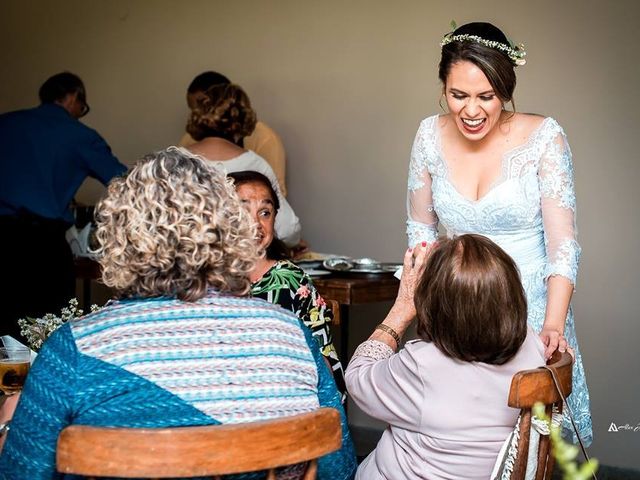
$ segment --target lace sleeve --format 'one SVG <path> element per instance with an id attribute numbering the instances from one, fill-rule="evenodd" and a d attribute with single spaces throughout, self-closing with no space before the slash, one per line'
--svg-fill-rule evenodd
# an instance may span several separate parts
<path id="1" fill-rule="evenodd" d="M 407 210 L 407 232 L 409 248 L 423 241 L 430 243 L 434 242 L 437 238 L 438 219 L 433 206 L 431 185 L 432 183 L 431 176 L 428 170 L 428 157 L 431 151 L 434 133 L 432 119 L 428 119 L 422 122 L 418 130 L 412 147 L 408 177 Z"/>
<path id="2" fill-rule="evenodd" d="M 547 254 L 546 278 L 555 275 L 566 276 L 575 286 L 581 249 L 577 241 L 577 230 L 575 222 L 576 204 L 571 151 L 565 135 L 560 126 L 555 123 L 556 129 L 546 145 L 539 167 L 539 180 L 541 196 L 541 204 Z"/>
<path id="3" fill-rule="evenodd" d="M 367 340 L 358 346 L 353 355 L 353 357 L 362 356 L 372 358 L 375 360 L 383 360 L 388 358 L 394 354 L 393 349 L 385 343 L 375 340 Z"/>

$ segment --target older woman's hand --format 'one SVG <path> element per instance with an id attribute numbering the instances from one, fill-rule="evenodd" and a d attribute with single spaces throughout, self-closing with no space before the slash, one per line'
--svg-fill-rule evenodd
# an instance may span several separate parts
<path id="1" fill-rule="evenodd" d="M 402 274 L 398 293 L 394 304 L 381 325 L 377 326 L 369 339 L 385 343 L 394 349 L 400 347 L 400 339 L 416 316 L 416 311 L 414 303 L 414 296 L 416 287 L 424 270 L 428 256 L 432 248 L 425 243 L 413 248 L 409 248 L 406 252 L 404 257 Z"/>
<path id="2" fill-rule="evenodd" d="M 423 243 L 413 248 L 407 250 L 404 257 L 402 274 L 398 293 L 395 302 L 384 323 L 389 323 L 401 335 L 408 327 L 415 317 L 416 313 L 414 302 L 414 294 L 418 283 L 424 270 L 428 256 L 432 248 L 425 243 Z"/>
<path id="3" fill-rule="evenodd" d="M 402 274 L 399 289 L 396 300 L 396 305 L 400 307 L 411 309 L 415 317 L 414 295 L 416 287 L 419 281 L 425 266 L 428 255 L 433 246 L 427 246 L 426 242 L 424 242 L 412 249 L 407 250 L 404 257 Z"/>

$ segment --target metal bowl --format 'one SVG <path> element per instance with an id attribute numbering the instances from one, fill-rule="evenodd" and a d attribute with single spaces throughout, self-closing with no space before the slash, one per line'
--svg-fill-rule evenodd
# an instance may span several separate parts
<path id="1" fill-rule="evenodd" d="M 365 258 L 354 259 L 353 262 L 356 269 L 364 269 L 371 270 L 380 269 L 381 263 L 376 260 L 372 258 L 365 257 Z"/>
<path id="2" fill-rule="evenodd" d="M 346 271 L 350 270 L 354 268 L 354 264 L 352 260 L 348 258 L 340 257 L 327 259 L 323 261 L 323 265 L 327 270 L 336 271 Z"/>

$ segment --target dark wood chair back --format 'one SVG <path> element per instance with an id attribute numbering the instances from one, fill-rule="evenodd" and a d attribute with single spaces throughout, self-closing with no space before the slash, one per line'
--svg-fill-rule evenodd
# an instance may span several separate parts
<path id="1" fill-rule="evenodd" d="M 264 470 L 269 470 L 267 479 L 275 480 L 275 468 L 307 462 L 304 480 L 316 479 L 317 463 L 316 459 L 341 447 L 341 429 L 339 412 L 330 408 L 321 408 L 312 412 L 289 417 L 252 423 L 151 429 L 145 428 L 115 428 L 74 425 L 65 428 L 59 436 L 57 448 L 57 468 L 59 472 L 93 477 L 166 478 L 211 477 L 215 480 L 223 475 Z"/>
<path id="2" fill-rule="evenodd" d="M 340 313 L 340 305 L 338 301 L 331 299 L 326 299 L 325 297 L 325 301 L 327 305 L 331 310 L 333 314 L 332 326 L 339 327 L 341 322 Z"/>
<path id="3" fill-rule="evenodd" d="M 524 479 L 528 457 L 532 414 L 531 409 L 536 402 L 540 402 L 545 405 L 547 413 L 550 417 L 554 405 L 561 413 L 563 408 L 561 396 L 558 392 L 551 374 L 546 368 L 537 368 L 516 373 L 512 380 L 508 401 L 510 407 L 521 409 L 519 432 L 518 453 L 511 479 L 516 480 Z M 557 372 L 557 377 L 565 397 L 571 393 L 572 387 L 572 370 L 573 358 L 569 353 L 556 351 L 546 364 Z M 537 461 L 536 480 L 550 479 L 555 461 L 550 452 L 550 441 L 548 435 L 541 435 L 538 448 Z"/>

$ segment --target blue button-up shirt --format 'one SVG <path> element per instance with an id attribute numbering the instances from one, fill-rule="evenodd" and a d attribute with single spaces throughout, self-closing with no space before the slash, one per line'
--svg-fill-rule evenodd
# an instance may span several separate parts
<path id="1" fill-rule="evenodd" d="M 61 106 L 49 103 L 30 109 L 11 112 L 0 115 L 0 215 L 15 215 L 24 211 L 46 218 L 74 222 L 69 205 L 83 181 L 90 175 L 106 185 L 111 178 L 126 171 L 126 167 L 118 161 L 107 144 L 99 134 L 73 117 Z"/>

